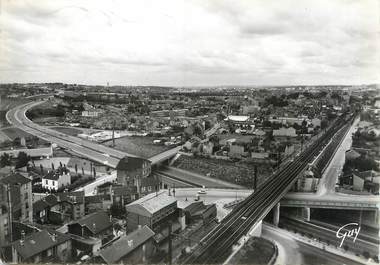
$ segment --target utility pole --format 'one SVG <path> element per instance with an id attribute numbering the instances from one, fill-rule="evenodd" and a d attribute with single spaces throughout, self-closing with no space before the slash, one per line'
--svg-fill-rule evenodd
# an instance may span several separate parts
<path id="1" fill-rule="evenodd" d="M 254 168 L 254 181 L 253 186 L 254 192 L 256 192 L 257 186 L 257 171 L 258 173 L 257 165 L 255 165 Z"/>
<path id="2" fill-rule="evenodd" d="M 172 263 L 172 224 L 170 220 L 168 223 L 168 264 L 171 265 Z"/>
<path id="3" fill-rule="evenodd" d="M 8 209 L 9 215 L 8 213 L 9 220 L 8 225 L 9 223 L 10 238 L 10 242 L 13 242 L 13 230 L 12 226 L 13 216 L 13 212 L 11 198 L 11 191 L 10 184 L 7 184 L 8 200 Z"/>
<path id="4" fill-rule="evenodd" d="M 112 133 L 112 147 L 116 146 L 115 145 L 115 120 L 113 120 Z"/>

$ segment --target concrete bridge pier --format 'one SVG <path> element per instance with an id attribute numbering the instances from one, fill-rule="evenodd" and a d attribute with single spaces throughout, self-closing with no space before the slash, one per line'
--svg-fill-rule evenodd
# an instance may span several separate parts
<path id="1" fill-rule="evenodd" d="M 278 226 L 280 217 L 280 203 L 277 203 L 275 207 L 273 209 L 273 224 L 276 226 Z"/>
<path id="2" fill-rule="evenodd" d="M 303 207 L 302 210 L 302 217 L 304 221 L 310 221 L 310 207 Z"/>

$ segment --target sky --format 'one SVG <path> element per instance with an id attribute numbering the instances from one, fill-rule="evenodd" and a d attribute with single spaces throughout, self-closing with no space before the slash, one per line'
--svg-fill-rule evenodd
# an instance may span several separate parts
<path id="1" fill-rule="evenodd" d="M 175 86 L 264 85 L 296 85 L 359 84 L 380 83 L 379 33 L 380 25 L 380 0 L 247 0 L 134 0 L 86 0 L 0 0 L 0 83 L 19 82 L 59 82 L 98 85 L 149 85 Z"/>

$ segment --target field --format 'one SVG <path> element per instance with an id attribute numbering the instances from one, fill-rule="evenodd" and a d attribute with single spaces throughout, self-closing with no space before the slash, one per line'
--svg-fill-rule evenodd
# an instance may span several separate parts
<path id="1" fill-rule="evenodd" d="M 15 99 L 1 98 L 0 103 L 0 128 L 7 127 L 5 126 L 9 126 L 9 124 L 6 119 L 6 112 L 10 109 L 18 105 L 19 105 L 29 101 L 25 99 Z"/>
<path id="2" fill-rule="evenodd" d="M 67 127 L 51 127 L 51 129 L 55 130 L 62 133 L 73 136 L 77 136 L 79 134 L 83 133 L 83 131 L 79 129 L 75 128 Z"/>
<path id="3" fill-rule="evenodd" d="M 3 133 L 11 139 L 14 139 L 18 137 L 29 137 L 32 135 L 28 133 L 21 130 L 21 129 L 10 127 L 12 128 L 6 128 L 2 130 Z"/>
<path id="4" fill-rule="evenodd" d="M 166 150 L 171 149 L 171 147 L 153 144 L 154 137 L 131 136 L 127 136 L 121 138 L 115 139 L 115 147 L 113 148 L 123 151 L 127 152 L 131 154 L 145 158 L 149 158 Z M 108 141 L 103 143 L 104 145 L 111 146 L 113 141 Z"/>
<path id="5" fill-rule="evenodd" d="M 204 175 L 209 175 L 210 177 L 222 180 L 240 185 L 249 188 L 253 188 L 254 165 L 248 163 L 242 162 L 235 162 L 215 159 L 185 156 L 183 155 L 176 160 L 173 165 L 175 167 L 193 172 Z M 267 165 L 257 165 L 258 171 L 257 175 L 258 175 L 257 183 L 258 187 L 265 181 L 267 177 L 271 175 L 272 171 Z"/>

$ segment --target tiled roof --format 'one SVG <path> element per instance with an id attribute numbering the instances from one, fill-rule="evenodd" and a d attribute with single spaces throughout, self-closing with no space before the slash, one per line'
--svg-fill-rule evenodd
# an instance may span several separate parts
<path id="1" fill-rule="evenodd" d="M 151 193 L 131 203 L 126 206 L 127 211 L 133 211 L 133 208 L 137 207 L 141 208 L 151 215 L 163 208 L 170 205 L 175 203 L 177 206 L 177 200 L 172 196 L 167 195 L 167 191 L 163 190 L 163 191 Z"/>
<path id="2" fill-rule="evenodd" d="M 62 201 L 67 202 L 73 204 L 80 204 L 84 203 L 84 199 L 85 195 L 84 196 L 84 191 L 79 191 L 77 192 L 66 192 L 58 193 L 54 194 L 59 198 L 59 201 Z"/>
<path id="3" fill-rule="evenodd" d="M 77 223 L 82 226 L 87 227 L 93 234 L 97 234 L 102 231 L 112 226 L 112 224 L 109 217 L 107 213 L 102 211 L 99 211 L 86 216 L 72 223 L 73 224 Z"/>
<path id="4" fill-rule="evenodd" d="M 16 173 L 12 173 L 7 176 L 6 176 L 1 179 L 0 180 L 1 183 L 6 184 L 19 184 L 23 185 L 32 181 L 29 178 L 25 177 L 19 173 L 17 171 Z"/>
<path id="5" fill-rule="evenodd" d="M 101 195 L 87 196 L 85 198 L 85 202 L 86 204 L 91 203 L 102 203 L 103 201 L 107 201 L 108 199 L 108 202 L 111 198 L 112 197 L 108 194 L 102 195 L 104 194 L 99 194 Z"/>
<path id="6" fill-rule="evenodd" d="M 113 194 L 116 196 L 124 196 L 133 194 L 137 193 L 137 187 L 135 186 L 116 186 L 112 188 L 113 190 Z"/>
<path id="7" fill-rule="evenodd" d="M 141 158 L 135 157 L 129 157 L 125 156 L 127 157 L 122 158 L 117 165 L 116 169 L 121 170 L 134 170 L 142 168 L 144 162 L 149 162 L 149 160 Z"/>
<path id="8" fill-rule="evenodd" d="M 124 257 L 130 253 L 135 249 L 144 243 L 156 234 L 147 226 L 143 226 L 145 227 L 140 228 L 127 235 L 122 236 L 110 245 L 105 248 L 100 250 L 99 254 L 102 258 L 107 264 L 113 264 L 118 262 Z"/>
<path id="9" fill-rule="evenodd" d="M 26 237 L 24 241 L 18 240 L 11 244 L 16 250 L 17 252 L 24 260 L 29 258 L 55 246 L 59 245 L 71 239 L 70 237 L 64 234 L 58 232 L 54 232 L 45 230 L 34 233 Z M 54 238 L 54 234 L 56 235 Z"/>

